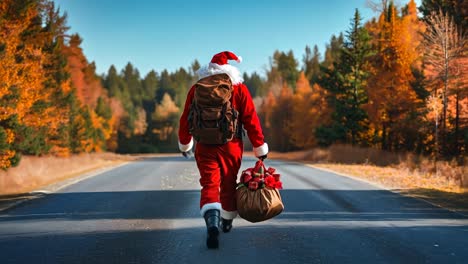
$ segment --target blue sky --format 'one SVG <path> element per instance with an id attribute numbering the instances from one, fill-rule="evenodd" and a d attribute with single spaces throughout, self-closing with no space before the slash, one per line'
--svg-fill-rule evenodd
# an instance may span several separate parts
<path id="1" fill-rule="evenodd" d="M 172 72 L 181 67 L 188 68 L 196 58 L 203 65 L 208 63 L 214 54 L 227 49 L 243 57 L 243 63 L 231 62 L 243 72 L 251 73 L 256 72 L 263 75 L 275 50 L 286 51 L 292 50 L 297 60 L 301 63 L 306 45 L 317 45 L 322 53 L 332 34 L 336 35 L 347 30 L 356 7 L 366 20 L 376 14 L 366 6 L 366 0 L 243 0 L 231 1 L 135 0 L 55 0 L 56 5 L 63 11 L 67 12 L 70 33 L 78 33 L 83 39 L 82 47 L 88 60 L 96 63 L 98 74 L 105 73 L 113 63 L 119 71 L 130 61 L 144 77 L 151 69 L 160 72 L 165 69 Z"/>

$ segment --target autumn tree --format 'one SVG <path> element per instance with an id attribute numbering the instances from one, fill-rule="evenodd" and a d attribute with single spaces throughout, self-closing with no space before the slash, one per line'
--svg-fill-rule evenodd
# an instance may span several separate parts
<path id="1" fill-rule="evenodd" d="M 32 130 L 32 134 L 24 136 L 27 138 L 33 138 L 35 137 L 44 138 L 46 150 L 41 152 L 43 154 L 48 152 L 50 147 L 50 154 L 65 156 L 69 154 L 69 136 L 67 132 L 69 117 L 69 102 L 71 94 L 73 93 L 70 75 L 67 68 L 67 56 L 64 51 L 68 28 L 66 14 L 62 14 L 52 1 L 40 0 L 38 6 L 39 15 L 33 26 L 29 28 L 26 34 L 29 42 L 40 46 L 45 56 L 43 63 L 45 81 L 43 82 L 44 94 L 49 95 L 41 101 L 40 106 L 34 109 L 35 113 L 41 116 L 40 127 L 29 126 Z M 37 150 L 34 150 L 35 153 L 22 150 L 26 154 L 38 154 Z"/>
<path id="2" fill-rule="evenodd" d="M 0 4 L 0 80 L 2 80 L 0 84 L 0 168 L 4 169 L 17 164 L 19 160 L 19 153 L 16 145 L 20 139 L 18 133 L 20 128 L 26 125 L 40 125 L 40 115 L 34 112 L 34 108 L 39 107 L 42 101 L 46 100 L 48 94 L 44 91 L 42 85 L 45 79 L 44 75 L 43 62 L 45 56 L 41 49 L 41 47 L 30 42 L 25 41 L 24 34 L 39 15 L 37 3 L 32 1 L 21 5 L 16 5 L 15 1 L 2 1 Z"/>
<path id="3" fill-rule="evenodd" d="M 115 144 L 111 140 L 117 129 L 118 122 L 116 118 L 120 118 L 120 116 L 114 116 L 111 104 L 111 100 L 108 96 L 108 91 L 104 88 L 100 79 L 96 74 L 96 68 L 93 62 L 89 63 L 83 53 L 81 46 L 82 40 L 78 34 L 74 34 L 69 37 L 68 44 L 63 48 L 67 58 L 67 70 L 70 74 L 72 82 L 73 92 L 69 101 L 69 106 L 71 110 L 69 116 L 69 130 L 74 136 L 69 138 L 74 141 L 70 143 L 72 147 L 72 152 L 76 153 L 80 152 L 99 151 L 107 150 L 107 146 Z"/>
<path id="4" fill-rule="evenodd" d="M 117 136 L 118 140 L 117 144 L 122 145 L 122 140 L 124 141 L 133 136 L 137 120 L 141 120 L 138 115 L 138 109 L 142 107 L 142 99 L 143 90 L 138 70 L 135 69 L 131 63 L 128 63 L 124 69 L 119 73 L 113 64 L 108 70 L 107 75 L 102 76 L 101 81 L 104 87 L 108 92 L 109 96 L 119 101 L 119 103 L 114 102 L 112 105 L 119 108 L 115 110 L 119 112 L 120 119 L 115 124 L 119 135 Z M 132 96 L 129 86 L 131 84 L 133 92 L 138 94 Z M 126 151 L 119 148 L 121 153 Z"/>
<path id="5" fill-rule="evenodd" d="M 270 92 L 275 98 L 279 96 L 284 84 L 283 79 L 280 72 L 277 67 L 275 67 L 271 59 L 270 61 L 270 68 L 266 73 L 266 77 L 265 86 L 269 96 Z"/>
<path id="6" fill-rule="evenodd" d="M 305 73 L 301 72 L 298 80 L 296 84 L 296 90 L 292 97 L 292 111 L 289 123 L 290 136 L 289 140 L 291 145 L 298 149 L 305 149 L 315 147 L 319 144 L 316 135 L 316 131 L 323 123 L 328 121 L 329 110 L 327 108 L 326 97 L 325 90 L 317 84 L 310 85 L 309 81 L 306 77 Z"/>
<path id="7" fill-rule="evenodd" d="M 162 150 L 169 149 L 177 143 L 177 136 L 175 131 L 178 125 L 179 117 L 179 108 L 172 99 L 169 94 L 165 93 L 160 103 L 156 105 L 154 113 L 152 114 L 152 118 L 156 124 L 155 125 L 152 132 L 158 135 L 160 146 Z M 164 142 L 166 144 L 160 144 Z"/>
<path id="8" fill-rule="evenodd" d="M 271 132 L 271 137 L 268 142 L 271 142 L 271 148 L 283 152 L 290 151 L 295 149 L 294 145 L 290 144 L 291 136 L 293 132 L 292 122 L 293 118 L 293 92 L 291 87 L 284 83 L 279 95 L 276 99 L 275 106 L 272 110 L 270 121 L 272 133 Z"/>
<path id="9" fill-rule="evenodd" d="M 313 117 L 310 111 L 312 107 L 311 97 L 312 91 L 309 81 L 306 77 L 305 73 L 301 72 L 298 80 L 296 84 L 296 89 L 291 99 L 292 103 L 291 110 L 291 117 L 288 125 L 290 132 L 290 143 L 299 149 L 307 148 L 313 146 L 314 140 L 314 136 L 312 124 L 311 120 Z"/>
<path id="10" fill-rule="evenodd" d="M 441 143 L 444 153 L 458 155 L 460 151 L 459 141 L 460 135 L 460 103 L 465 100 L 467 86 L 462 73 L 468 70 L 466 63 L 466 59 L 467 51 L 466 40 L 461 30 L 457 26 L 449 15 L 441 10 L 437 12 L 432 12 L 430 16 L 426 17 L 426 23 L 427 29 L 424 34 L 425 58 L 425 62 L 427 65 L 427 76 L 430 78 L 432 90 L 435 97 L 439 94 L 441 94 L 443 106 L 441 116 Z M 454 97 L 455 118 L 454 147 L 449 148 L 447 144 L 448 122 L 448 110 L 450 103 L 449 97 Z"/>
<path id="11" fill-rule="evenodd" d="M 418 109 L 422 101 L 414 89 L 413 83 L 415 79 L 413 68 L 416 67 L 421 55 L 418 51 L 420 40 L 418 28 L 417 10 L 413 0 L 411 0 L 406 15 L 401 16 L 391 0 L 388 5 L 380 15 L 378 21 L 372 21 L 366 25 L 371 35 L 373 47 L 378 52 L 372 59 L 373 73 L 369 80 L 367 89 L 370 103 L 365 106 L 371 120 L 371 128 L 374 132 L 375 143 L 379 142 L 383 149 L 392 150 L 406 149 L 411 151 L 415 146 L 414 135 L 418 133 L 419 128 L 414 118 L 418 116 Z"/>
<path id="12" fill-rule="evenodd" d="M 264 135 L 269 143 L 274 136 L 274 134 L 278 132 L 276 131 L 275 130 L 276 126 L 272 123 L 272 118 L 273 112 L 276 107 L 276 97 L 271 90 L 270 90 L 267 95 L 262 100 L 257 110 L 262 127 Z"/>

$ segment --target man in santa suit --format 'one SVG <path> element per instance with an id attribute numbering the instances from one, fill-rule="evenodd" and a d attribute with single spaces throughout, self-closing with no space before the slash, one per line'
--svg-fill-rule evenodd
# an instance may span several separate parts
<path id="1" fill-rule="evenodd" d="M 200 176 L 201 191 L 200 208 L 201 215 L 205 218 L 208 232 L 207 243 L 208 248 L 218 248 L 219 223 L 221 218 L 223 232 L 229 232 L 232 227 L 232 220 L 237 216 L 236 199 L 237 174 L 241 166 L 243 151 L 242 135 L 224 144 L 218 145 L 209 145 L 197 143 L 195 150 L 195 157 Z M 256 111 L 250 94 L 246 86 L 242 83 L 243 79 L 238 69 L 228 64 L 228 60 L 234 60 L 240 63 L 242 59 L 231 52 L 226 51 L 214 55 L 210 63 L 196 72 L 200 79 L 210 76 L 224 73 L 230 76 L 233 88 L 231 99 L 232 107 L 239 112 L 239 121 L 245 130 L 253 146 L 253 151 L 256 157 L 263 159 L 267 157 L 268 149 Z M 192 148 L 194 144 L 193 138 L 189 131 L 189 124 L 188 117 L 195 91 L 195 86 L 192 86 L 188 93 L 183 113 L 180 119 L 179 132 L 179 149 L 185 156 Z"/>

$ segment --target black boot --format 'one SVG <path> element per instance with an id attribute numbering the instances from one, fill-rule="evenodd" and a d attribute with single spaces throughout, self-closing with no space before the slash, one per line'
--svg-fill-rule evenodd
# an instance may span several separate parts
<path id="1" fill-rule="evenodd" d="M 224 233 L 230 232 L 231 228 L 232 230 L 232 225 L 233 219 L 228 219 L 230 220 L 222 218 L 222 229 Z"/>
<path id="2" fill-rule="evenodd" d="M 206 211 L 204 215 L 205 223 L 206 221 L 207 230 L 207 234 L 208 234 L 206 242 L 208 248 L 218 248 L 219 242 L 218 243 L 219 229 L 220 215 L 220 211 L 215 209 L 211 209 L 207 211 Z"/>

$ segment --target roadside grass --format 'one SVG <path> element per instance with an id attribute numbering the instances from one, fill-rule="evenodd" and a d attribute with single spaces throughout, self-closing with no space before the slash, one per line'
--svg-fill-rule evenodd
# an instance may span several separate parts
<path id="1" fill-rule="evenodd" d="M 20 164 L 16 167 L 12 167 L 5 171 L 0 171 L 0 198 L 5 199 L 13 199 L 19 195 L 26 195 L 30 192 L 42 187 L 75 177 L 102 167 L 116 165 L 130 160 L 134 160 L 137 157 L 125 155 L 120 155 L 112 153 L 90 153 L 86 154 L 73 155 L 69 157 L 62 157 L 46 156 L 42 157 L 26 156 L 22 157 Z"/>
<path id="2" fill-rule="evenodd" d="M 436 164 L 427 158 L 409 154 L 400 154 L 390 153 L 375 149 L 353 147 L 342 145 L 336 145 L 326 149 L 315 149 L 303 151 L 285 153 L 271 152 L 267 157 L 279 159 L 297 161 L 313 165 L 313 166 L 330 170 L 362 179 L 382 186 L 405 195 L 423 199 L 433 204 L 457 211 L 468 213 L 468 194 L 467 189 L 461 187 L 468 182 L 468 171 L 466 165 L 460 166 L 454 161 L 440 161 Z"/>
<path id="3" fill-rule="evenodd" d="M 410 170 L 401 166 L 397 167 L 381 167 L 373 165 L 357 164 L 325 164 L 319 163 L 314 165 L 315 167 L 326 168 L 341 173 L 365 179 L 372 182 L 375 182 L 391 189 L 412 189 L 419 188 L 440 190 L 446 192 L 462 193 L 462 190 L 458 182 L 452 179 L 433 175 L 429 173 L 422 173 L 416 170 Z"/>

